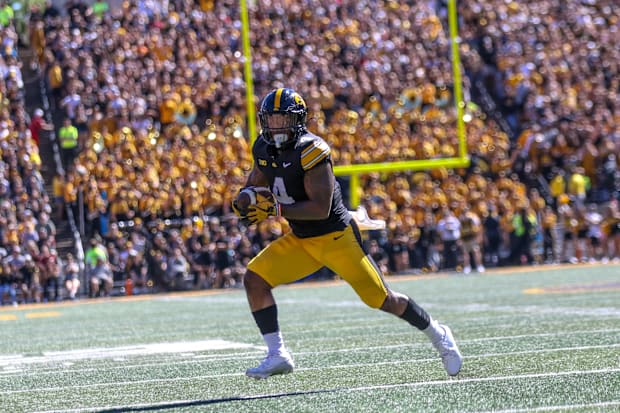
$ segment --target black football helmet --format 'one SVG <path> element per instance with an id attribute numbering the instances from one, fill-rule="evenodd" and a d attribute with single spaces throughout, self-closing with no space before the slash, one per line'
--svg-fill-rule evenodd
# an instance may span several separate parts
<path id="1" fill-rule="evenodd" d="M 272 91 L 265 96 L 263 100 L 258 114 L 262 130 L 262 134 L 268 143 L 278 148 L 283 148 L 294 144 L 297 140 L 306 130 L 307 106 L 303 98 L 293 90 L 289 88 L 279 88 Z"/>

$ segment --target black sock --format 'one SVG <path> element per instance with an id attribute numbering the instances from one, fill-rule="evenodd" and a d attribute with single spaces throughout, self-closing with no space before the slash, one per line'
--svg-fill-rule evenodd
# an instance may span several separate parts
<path id="1" fill-rule="evenodd" d="M 259 329 L 262 335 L 273 333 L 279 331 L 278 321 L 277 316 L 277 307 L 274 303 L 274 305 L 268 307 L 254 312 L 252 314 Z"/>
<path id="2" fill-rule="evenodd" d="M 420 330 L 425 330 L 429 326 L 430 322 L 430 317 L 428 313 L 414 302 L 413 299 L 409 298 L 407 306 L 404 312 L 400 317 L 414 326 Z"/>

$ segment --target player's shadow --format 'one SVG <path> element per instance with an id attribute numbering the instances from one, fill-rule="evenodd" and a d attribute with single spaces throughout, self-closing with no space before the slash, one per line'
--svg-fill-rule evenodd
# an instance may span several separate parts
<path id="1" fill-rule="evenodd" d="M 183 401 L 131 407 L 105 409 L 95 411 L 99 413 L 138 412 L 157 411 L 162 411 L 170 409 L 176 409 L 201 406 L 240 401 L 248 401 L 266 399 L 274 399 L 293 396 L 311 395 L 325 393 L 332 393 L 340 391 L 342 389 L 322 389 L 320 390 L 315 390 L 291 392 L 270 394 L 246 396 L 238 396 L 223 398 L 200 400 Z"/>

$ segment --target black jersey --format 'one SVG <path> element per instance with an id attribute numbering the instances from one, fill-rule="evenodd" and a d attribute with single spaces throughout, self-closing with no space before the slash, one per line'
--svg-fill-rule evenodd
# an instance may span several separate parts
<path id="1" fill-rule="evenodd" d="M 270 189 L 281 204 L 288 205 L 309 199 L 304 188 L 304 176 L 305 172 L 325 162 L 331 162 L 330 148 L 324 140 L 313 134 L 307 132 L 300 137 L 293 148 L 280 151 L 271 145 L 260 135 L 256 140 L 253 147 L 253 156 L 257 167 L 268 179 Z M 321 220 L 299 220 L 289 219 L 288 221 L 294 234 L 301 238 L 317 236 L 336 231 L 344 230 L 350 222 L 351 217 L 343 203 L 341 190 L 339 184 L 335 181 L 331 207 L 328 218 Z"/>

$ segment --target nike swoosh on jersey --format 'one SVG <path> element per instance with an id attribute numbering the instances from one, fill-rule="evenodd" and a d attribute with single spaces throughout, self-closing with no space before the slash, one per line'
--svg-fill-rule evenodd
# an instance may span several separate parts
<path id="1" fill-rule="evenodd" d="M 290 166 L 291 164 L 291 162 L 283 162 L 283 167 L 286 168 Z"/>

